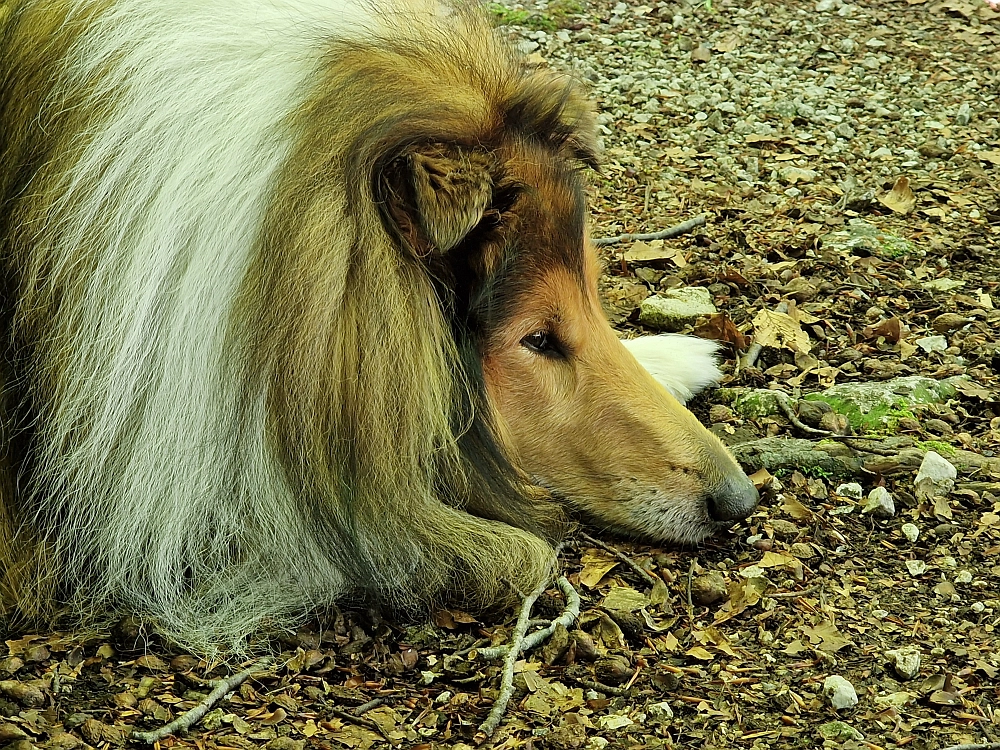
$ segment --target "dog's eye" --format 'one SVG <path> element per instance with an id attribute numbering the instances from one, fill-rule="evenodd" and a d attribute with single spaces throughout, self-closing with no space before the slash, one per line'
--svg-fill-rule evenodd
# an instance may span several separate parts
<path id="1" fill-rule="evenodd" d="M 538 330 L 524 337 L 521 341 L 521 345 L 533 352 L 539 354 L 552 357 L 557 357 L 562 356 L 562 351 L 555 336 L 545 330 Z"/>

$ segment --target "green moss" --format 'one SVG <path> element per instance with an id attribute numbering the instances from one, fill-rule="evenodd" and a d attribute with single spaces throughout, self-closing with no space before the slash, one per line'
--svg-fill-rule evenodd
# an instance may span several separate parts
<path id="1" fill-rule="evenodd" d="M 490 3 L 486 6 L 495 23 L 500 26 L 515 25 L 551 33 L 557 29 L 568 26 L 574 17 L 578 16 L 584 11 L 584 6 L 576 0 L 551 0 L 545 13 L 511 9 L 499 3 Z"/>
<path id="2" fill-rule="evenodd" d="M 561 28 L 567 26 L 572 22 L 573 18 L 580 16 L 584 11 L 584 5 L 576 0 L 551 0 L 548 5 L 548 15 L 556 25 Z"/>
<path id="3" fill-rule="evenodd" d="M 489 3 L 487 9 L 497 26 L 515 25 L 527 28 L 549 32 L 554 31 L 557 27 L 555 22 L 548 14 L 537 13 L 521 10 L 512 9 L 498 3 Z"/>
<path id="4" fill-rule="evenodd" d="M 830 405 L 834 411 L 846 417 L 855 431 L 873 433 L 891 432 L 898 428 L 899 419 L 907 418 L 914 418 L 914 414 L 908 407 L 906 400 L 898 399 L 887 405 L 877 405 L 867 412 L 862 411 L 856 404 L 827 395 L 819 393 L 805 395 L 804 400 L 821 401 Z M 934 400 L 929 391 L 922 394 L 914 393 L 915 399 L 921 402 L 928 402 Z"/>
<path id="5" fill-rule="evenodd" d="M 948 443 L 936 440 L 930 440 L 926 441 L 915 441 L 914 446 L 920 450 L 925 451 L 933 451 L 943 456 L 954 456 L 957 452 L 955 447 Z"/>

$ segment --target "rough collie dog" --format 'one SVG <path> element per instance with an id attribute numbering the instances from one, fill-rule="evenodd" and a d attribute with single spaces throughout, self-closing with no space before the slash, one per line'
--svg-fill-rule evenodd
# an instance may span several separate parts
<path id="1" fill-rule="evenodd" d="M 474 9 L 413 0 L 7 0 L 0 23 L 0 325 L 2 329 L 0 443 L 0 580 L 6 617 L 140 615 L 180 645 L 196 650 L 239 649 L 260 628 L 291 626 L 308 611 L 346 597 L 405 610 L 449 599 L 475 609 L 498 605 L 545 577 L 566 508 L 598 526 L 650 539 L 695 542 L 751 513 L 757 493 L 727 451 L 677 400 L 717 380 L 711 344 L 681 337 L 652 338 L 632 344 L 665 389 L 616 337 L 602 315 L 596 288 L 598 266 L 587 238 L 582 170 L 596 161 L 592 112 L 570 80 L 525 66 Z"/>

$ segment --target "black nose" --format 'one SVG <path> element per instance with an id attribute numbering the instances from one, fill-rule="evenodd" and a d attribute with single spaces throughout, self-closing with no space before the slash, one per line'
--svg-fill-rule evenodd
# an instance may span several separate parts
<path id="1" fill-rule="evenodd" d="M 746 476 L 727 478 L 720 487 L 709 496 L 707 503 L 707 509 L 710 516 L 713 520 L 720 523 L 733 522 L 747 518 L 753 511 L 759 501 L 759 495 L 753 484 Z"/>

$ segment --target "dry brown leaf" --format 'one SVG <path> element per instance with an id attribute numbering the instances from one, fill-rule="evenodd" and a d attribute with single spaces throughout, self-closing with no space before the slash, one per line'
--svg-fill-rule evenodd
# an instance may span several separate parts
<path id="1" fill-rule="evenodd" d="M 766 310 L 760 310 L 753 320 L 755 341 L 764 346 L 795 351 L 808 352 L 811 347 L 809 336 L 793 318 L 788 314 Z"/>
<path id="2" fill-rule="evenodd" d="M 909 180 L 906 176 L 900 176 L 896 181 L 891 191 L 882 196 L 878 197 L 879 202 L 896 213 L 903 214 L 907 214 L 911 212 L 915 206 L 916 202 L 916 197 L 911 188 Z"/>

